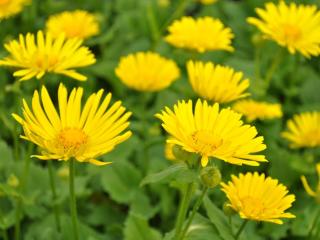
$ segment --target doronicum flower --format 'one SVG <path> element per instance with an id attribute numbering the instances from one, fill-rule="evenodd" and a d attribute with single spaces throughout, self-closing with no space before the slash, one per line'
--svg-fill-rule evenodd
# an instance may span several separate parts
<path id="1" fill-rule="evenodd" d="M 283 224 L 283 221 L 279 218 L 295 218 L 295 215 L 285 212 L 289 208 L 290 208 L 295 200 L 295 196 L 293 194 L 287 195 L 289 190 L 283 185 L 278 183 L 278 180 L 267 177 L 267 179 L 263 173 L 259 175 L 256 171 L 255 173 L 248 173 L 244 174 L 240 173 L 238 177 L 232 175 L 232 180 L 227 183 L 221 183 L 222 190 L 226 195 L 229 201 L 230 201 L 229 206 L 233 208 L 237 212 L 238 212 L 241 218 L 256 221 L 264 221 L 279 224 Z"/>
<path id="2" fill-rule="evenodd" d="M 96 16 L 86 11 L 82 10 L 77 10 L 73 11 L 67 11 L 54 15 L 50 16 L 46 23 L 46 29 L 54 38 L 58 38 L 61 34 L 65 34 L 65 38 L 75 38 L 86 39 L 93 36 L 97 35 L 99 32 L 99 24 Z"/>
<path id="3" fill-rule="evenodd" d="M 320 146 L 320 112 L 306 112 L 298 115 L 294 115 L 293 119 L 288 120 L 287 125 L 288 130 L 283 132 L 282 135 L 285 138 L 290 141 L 290 146 L 293 148 L 299 148 L 304 147 L 311 148 Z"/>
<path id="4" fill-rule="evenodd" d="M 162 120 L 162 127 L 171 135 L 172 139 L 168 139 L 167 142 L 180 146 L 187 152 L 195 153 L 201 156 L 201 162 L 202 166 L 206 166 L 211 156 L 232 164 L 258 166 L 260 162 L 266 162 L 265 156 L 253 154 L 266 149 L 262 136 L 257 137 L 257 131 L 254 126 L 244 125 L 241 119 L 241 115 L 228 108 L 219 111 L 219 104 L 208 105 L 206 101 L 198 100 L 193 111 L 193 105 L 191 99 L 188 102 L 180 101 L 174 106 L 173 111 L 167 107 L 160 113 L 155 116 Z"/>
<path id="5" fill-rule="evenodd" d="M 218 19 L 215 19 L 211 17 L 203 17 L 196 19 L 190 17 L 184 17 L 180 20 L 175 20 L 168 28 L 169 34 L 165 38 L 166 41 L 176 47 L 180 48 L 184 48 L 197 51 L 201 53 L 212 50 L 221 50 L 232 51 L 234 50 L 231 45 L 231 41 L 234 36 L 230 28 L 224 26 L 222 22 Z"/>
<path id="6" fill-rule="evenodd" d="M 179 77 L 180 73 L 179 69 L 174 61 L 165 58 L 156 53 L 150 52 L 139 52 L 137 53 L 128 55 L 128 56 L 121 58 L 120 62 L 118 66 L 115 70 L 116 75 L 119 77 L 122 82 L 130 88 L 140 91 L 158 91 L 163 89 L 167 87 L 174 81 Z"/>
<path id="7" fill-rule="evenodd" d="M 266 38 L 276 41 L 279 45 L 287 48 L 292 55 L 297 51 L 306 57 L 317 56 L 320 54 L 320 13 L 317 9 L 316 5 L 298 5 L 292 2 L 288 5 L 284 1 L 280 1 L 277 5 L 271 2 L 266 4 L 264 9 L 257 8 L 256 11 L 260 18 L 255 18 L 251 17 L 247 19 L 249 23 L 259 28 Z"/>
<path id="8" fill-rule="evenodd" d="M 304 188 L 308 195 L 314 198 L 319 204 L 320 202 L 320 163 L 319 163 L 317 164 L 316 165 L 316 170 L 318 178 L 318 182 L 315 190 L 312 190 L 312 189 L 309 185 L 307 180 L 305 176 L 301 176 L 301 180 Z"/>
<path id="9" fill-rule="evenodd" d="M 96 61 L 94 56 L 88 48 L 81 45 L 82 41 L 78 39 L 74 39 L 66 40 L 64 36 L 62 35 L 58 38 L 54 40 L 50 34 L 44 35 L 42 31 L 38 31 L 36 38 L 36 41 L 34 34 L 28 33 L 26 36 L 20 35 L 18 40 L 13 40 L 4 45 L 6 50 L 11 54 L 0 61 L 0 65 L 17 68 L 13 75 L 20 78 L 20 81 L 28 80 L 34 77 L 38 79 L 42 78 L 48 72 L 65 75 L 80 81 L 85 81 L 87 77 L 75 71 L 74 68 L 84 67 L 91 65 Z"/>
<path id="10" fill-rule="evenodd" d="M 24 132 L 22 138 L 38 145 L 41 151 L 40 155 L 32 156 L 42 160 L 68 160 L 74 158 L 80 162 L 88 162 L 97 165 L 104 165 L 108 163 L 99 161 L 96 158 L 113 150 L 116 145 L 128 139 L 131 135 L 130 130 L 123 133 L 129 124 L 128 119 L 131 114 L 122 106 L 120 100 L 110 106 L 111 97 L 111 93 L 107 94 L 105 98 L 100 103 L 103 93 L 102 89 L 96 93 L 92 94 L 85 103 L 83 108 L 81 108 L 81 101 L 83 93 L 83 88 L 74 88 L 68 97 L 66 86 L 60 84 L 58 91 L 58 102 L 59 114 L 56 109 L 44 85 L 41 90 L 41 95 L 35 90 L 32 100 L 32 108 L 30 108 L 25 100 L 23 100 L 23 118 L 13 113 L 13 117 L 22 125 Z"/>
<path id="11" fill-rule="evenodd" d="M 17 14 L 17 13 L 21 12 L 25 5 L 26 5 L 32 1 L 30 0 L 0 0 L 0 21 L 7 18 Z"/>
<path id="12" fill-rule="evenodd" d="M 282 116 L 282 112 L 281 105 L 276 103 L 260 102 L 250 99 L 246 99 L 248 100 L 241 100 L 236 102 L 232 107 L 235 111 L 240 113 L 244 115 L 249 122 L 253 121 L 257 119 L 263 120 L 268 119 L 281 118 Z"/>
<path id="13" fill-rule="evenodd" d="M 217 102 L 222 103 L 230 102 L 237 99 L 248 96 L 249 94 L 245 92 L 249 86 L 249 79 L 243 79 L 243 72 L 235 72 L 232 68 L 219 65 L 215 65 L 211 62 L 205 63 L 198 61 L 194 62 L 192 61 L 188 61 L 187 68 L 189 80 L 193 89 L 200 97 Z"/>

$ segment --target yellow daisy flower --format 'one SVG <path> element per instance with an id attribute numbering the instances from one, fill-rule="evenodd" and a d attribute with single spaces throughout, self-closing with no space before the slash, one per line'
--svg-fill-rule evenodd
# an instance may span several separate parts
<path id="1" fill-rule="evenodd" d="M 217 2 L 217 0 L 199 0 L 200 2 L 201 3 L 205 5 L 207 5 L 212 4 Z"/>
<path id="2" fill-rule="evenodd" d="M 297 148 L 306 147 L 310 148 L 315 147 L 320 147 L 320 112 L 307 112 L 300 114 L 296 115 L 291 119 L 287 122 L 287 126 L 288 130 L 282 133 L 282 136 L 291 142 L 290 146 L 293 148 Z"/>
<path id="3" fill-rule="evenodd" d="M 51 34 L 53 38 L 58 38 L 61 34 L 65 34 L 66 38 L 72 38 L 76 37 L 82 39 L 86 39 L 93 36 L 97 35 L 99 32 L 99 24 L 96 16 L 86 11 L 82 10 L 76 10 L 74 11 L 67 11 L 54 15 L 50 16 L 46 23 L 47 32 Z"/>
<path id="4" fill-rule="evenodd" d="M 174 61 L 165 58 L 156 53 L 150 52 L 139 52 L 137 53 L 128 55 L 128 56 L 121 58 L 120 62 L 118 66 L 115 70 L 116 75 L 119 77 L 122 82 L 130 88 L 140 91 L 158 91 L 168 87 L 168 86 L 180 76 L 180 72 L 178 67 Z"/>
<path id="5" fill-rule="evenodd" d="M 103 93 L 102 89 L 88 98 L 83 108 L 81 108 L 81 101 L 83 93 L 83 88 L 74 88 L 68 97 L 67 88 L 61 83 L 58 90 L 58 98 L 59 114 L 57 111 L 45 87 L 41 88 L 41 95 L 35 90 L 32 100 L 32 106 L 31 110 L 25 100 L 23 100 L 23 118 L 13 113 L 13 117 L 23 126 L 24 132 L 23 139 L 30 141 L 39 146 L 42 154 L 33 156 L 42 160 L 68 160 L 74 158 L 80 162 L 88 162 L 97 165 L 109 164 L 95 159 L 101 155 L 110 152 L 118 144 L 128 139 L 131 135 L 130 131 L 122 133 L 129 125 L 127 121 L 131 114 L 122 106 L 120 100 L 110 106 L 111 96 L 110 92 L 101 103 L 100 101 Z"/>
<path id="6" fill-rule="evenodd" d="M 187 102 L 181 101 L 173 107 L 173 111 L 167 107 L 160 114 L 156 114 L 156 117 L 163 121 L 162 125 L 165 130 L 171 135 L 172 139 L 168 139 L 167 142 L 181 146 L 184 151 L 198 153 L 201 157 L 201 162 L 202 166 L 206 166 L 210 157 L 214 157 L 229 163 L 240 165 L 244 164 L 254 166 L 258 166 L 260 162 L 266 162 L 265 156 L 253 154 L 265 150 L 266 146 L 263 142 L 263 136 L 256 137 L 257 131 L 254 126 L 246 125 L 240 120 L 241 115 L 229 109 L 223 109 L 219 112 L 219 104 L 208 105 L 206 101 L 198 100 L 193 111 L 193 105 L 191 99 Z"/>
<path id="7" fill-rule="evenodd" d="M 3 19 L 5 19 L 14 15 L 22 11 L 23 7 L 32 1 L 30 0 L 0 0 L 0 21 Z"/>
<path id="8" fill-rule="evenodd" d="M 317 56 L 320 54 L 320 13 L 317 9 L 316 5 L 298 5 L 292 2 L 288 5 L 284 1 L 280 1 L 277 5 L 271 2 L 266 4 L 264 9 L 257 8 L 256 11 L 260 18 L 255 18 L 251 17 L 247 19 L 249 23 L 258 27 L 260 31 L 262 31 L 266 38 L 274 40 L 280 45 L 287 48 L 292 55 L 297 51 L 306 57 Z"/>
<path id="9" fill-rule="evenodd" d="M 211 17 L 203 17 L 196 19 L 190 17 L 184 17 L 180 20 L 176 20 L 171 24 L 168 29 L 169 33 L 165 38 L 166 41 L 176 47 L 181 48 L 185 48 L 198 51 L 200 53 L 211 50 L 221 50 L 232 51 L 234 50 L 231 45 L 231 41 L 234 36 L 230 28 L 224 26 L 222 22 L 218 19 L 215 19 Z"/>
<path id="10" fill-rule="evenodd" d="M 311 187 L 309 185 L 305 176 L 301 176 L 301 180 L 304 188 L 308 195 L 316 199 L 317 202 L 320 203 L 320 163 L 319 163 L 317 164 L 316 165 L 316 170 L 318 177 L 318 183 L 316 188 L 315 191 L 311 189 Z"/>
<path id="11" fill-rule="evenodd" d="M 235 111 L 240 113 L 244 115 L 249 122 L 253 121 L 257 119 L 263 120 L 268 119 L 281 118 L 282 116 L 282 111 L 281 106 L 280 104 L 276 104 L 265 102 L 261 102 L 255 101 L 251 99 L 246 99 L 248 100 L 242 100 L 235 103 L 232 107 Z"/>
<path id="12" fill-rule="evenodd" d="M 13 40 L 4 45 L 6 49 L 11 55 L 0 60 L 0 65 L 18 68 L 13 75 L 20 78 L 20 81 L 28 80 L 34 77 L 40 79 L 48 72 L 65 75 L 80 81 L 84 81 L 88 78 L 72 69 L 74 68 L 83 67 L 96 63 L 95 57 L 87 47 L 81 46 L 82 41 L 78 39 L 74 39 L 66 40 L 62 34 L 59 38 L 53 40 L 50 34 L 44 35 L 42 31 L 38 31 L 36 38 L 36 42 L 34 34 L 28 33 L 26 36 L 20 35 L 18 40 Z"/>
<path id="13" fill-rule="evenodd" d="M 290 208 L 295 200 L 295 196 L 293 194 L 287 195 L 289 190 L 283 185 L 278 183 L 278 181 L 269 177 L 266 178 L 264 174 L 259 175 L 256 171 L 255 173 L 248 173 L 244 174 L 240 173 L 239 177 L 232 175 L 232 181 L 229 181 L 228 184 L 222 183 L 222 190 L 226 195 L 230 202 L 229 206 L 237 212 L 238 212 L 241 218 L 256 221 L 264 221 L 279 224 L 283 224 L 283 221 L 279 218 L 295 218 L 295 215 L 284 211 Z"/>
<path id="14" fill-rule="evenodd" d="M 197 94 L 203 98 L 217 102 L 222 103 L 230 102 L 237 99 L 248 96 L 249 94 L 245 92 L 249 86 L 249 79 L 243 79 L 243 72 L 235 72 L 232 68 L 219 65 L 215 65 L 211 62 L 205 63 L 198 61 L 194 62 L 189 60 L 187 64 L 187 69 L 190 83 L 193 89 Z"/>

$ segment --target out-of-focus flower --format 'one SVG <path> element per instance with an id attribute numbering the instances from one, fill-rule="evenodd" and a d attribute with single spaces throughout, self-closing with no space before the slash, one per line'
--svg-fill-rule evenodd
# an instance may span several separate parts
<path id="1" fill-rule="evenodd" d="M 165 149 L 165 157 L 169 160 L 176 160 L 176 159 L 173 153 L 173 148 L 175 145 L 171 143 L 166 142 Z"/>
<path id="2" fill-rule="evenodd" d="M 187 69 L 190 83 L 193 89 L 200 97 L 217 102 L 222 103 L 230 102 L 240 98 L 245 97 L 249 95 L 248 93 L 244 93 L 249 86 L 249 79 L 242 79 L 244 73 L 240 72 L 235 72 L 232 68 L 219 65 L 215 65 L 211 62 L 205 63 L 198 61 L 197 62 L 189 61 L 187 64 Z"/>
<path id="3" fill-rule="evenodd" d="M 18 68 L 13 75 L 20 78 L 21 81 L 30 79 L 34 77 L 38 79 L 42 78 L 48 72 L 65 75 L 80 81 L 85 81 L 87 77 L 75 71 L 74 68 L 84 67 L 95 63 L 95 57 L 87 47 L 81 46 L 82 41 L 78 39 L 74 39 L 66 40 L 64 36 L 62 35 L 54 41 L 50 34 L 44 35 L 42 31 L 39 31 L 36 37 L 36 41 L 34 34 L 28 33 L 26 36 L 20 35 L 18 40 L 13 40 L 4 45 L 6 49 L 10 54 L 9 56 L 1 60 L 0 61 L 0 66 L 6 66 Z"/>
<path id="4" fill-rule="evenodd" d="M 271 222 L 277 224 L 281 224 L 284 222 L 279 218 L 295 218 L 295 215 L 285 212 L 289 208 L 290 208 L 295 200 L 295 196 L 293 194 L 287 195 L 289 190 L 283 185 L 278 183 L 278 180 L 268 177 L 266 178 L 264 174 L 259 175 L 256 171 L 255 173 L 248 173 L 244 174 L 240 173 L 239 177 L 232 175 L 232 181 L 229 181 L 228 184 L 222 183 L 222 190 L 226 195 L 230 202 L 229 206 L 239 213 L 241 218 L 250 220 Z"/>
<path id="5" fill-rule="evenodd" d="M 164 8 L 169 6 L 170 4 L 170 0 L 158 0 L 157 2 L 159 6 Z"/>
<path id="6" fill-rule="evenodd" d="M 182 19 L 174 21 L 168 28 L 169 34 L 165 38 L 166 41 L 176 47 L 180 48 L 184 48 L 197 51 L 202 53 L 203 52 L 213 50 L 221 50 L 232 51 L 234 50 L 231 45 L 231 41 L 234 36 L 230 28 L 224 26 L 222 22 L 218 19 L 215 19 L 211 17 L 203 17 L 196 19 L 189 17 L 183 17 Z"/>
<path id="7" fill-rule="evenodd" d="M 276 104 L 265 102 L 259 102 L 251 99 L 247 99 L 245 100 L 241 100 L 236 102 L 232 107 L 235 111 L 240 113 L 244 115 L 249 122 L 253 121 L 257 119 L 263 120 L 268 119 L 281 118 L 282 116 L 281 104 Z"/>
<path id="8" fill-rule="evenodd" d="M 207 5 L 212 4 L 217 2 L 219 0 L 197 0 L 201 3 Z"/>
<path id="9" fill-rule="evenodd" d="M 20 12 L 21 12 L 25 5 L 29 4 L 32 1 L 30 0 L 0 0 L 0 21 L 7 18 L 17 14 Z"/>
<path id="10" fill-rule="evenodd" d="M 284 1 L 280 1 L 277 5 L 273 3 L 266 3 L 265 9 L 257 8 L 256 11 L 260 18 L 255 18 L 251 17 L 247 19 L 249 23 L 259 28 L 266 38 L 276 41 L 279 45 L 287 48 L 292 55 L 297 51 L 306 57 L 317 56 L 320 54 L 320 11 L 318 11 L 316 5 L 304 5 L 291 2 L 288 6 Z"/>
<path id="11" fill-rule="evenodd" d="M 99 32 L 99 24 L 96 16 L 95 15 L 83 10 L 77 10 L 73 11 L 67 11 L 54 15 L 50 16 L 46 23 L 46 29 L 48 33 L 50 33 L 53 38 L 58 38 L 62 34 L 64 34 L 66 38 L 74 38 L 74 37 L 82 39 L 86 39 L 93 36 L 97 35 Z"/>
<path id="12" fill-rule="evenodd" d="M 308 183 L 308 182 L 305 176 L 301 176 L 301 180 L 304 188 L 308 195 L 314 198 L 319 204 L 320 202 L 320 163 L 319 163 L 317 164 L 316 165 L 316 170 L 318 178 L 318 183 L 315 189 L 316 190 L 312 190 Z"/>
<path id="13" fill-rule="evenodd" d="M 285 138 L 290 141 L 290 147 L 295 148 L 308 147 L 306 148 L 319 147 L 320 145 L 320 112 L 307 112 L 302 114 L 294 115 L 292 119 L 288 120 L 287 125 L 288 130 L 283 132 L 282 135 Z"/>
<path id="14" fill-rule="evenodd" d="M 244 125 L 241 119 L 241 115 L 228 108 L 219 111 L 219 104 L 209 105 L 204 101 L 198 100 L 193 111 L 193 105 L 191 99 L 188 102 L 180 101 L 173 107 L 173 111 L 167 107 L 160 113 L 155 116 L 162 120 L 162 127 L 170 134 L 172 139 L 168 139 L 167 142 L 180 146 L 186 151 L 199 154 L 201 157 L 201 162 L 202 166 L 206 166 L 211 156 L 232 164 L 258 166 L 260 162 L 266 162 L 265 156 L 254 154 L 265 149 L 266 147 L 261 136 L 257 137 L 257 131 L 254 126 Z"/>
<path id="15" fill-rule="evenodd" d="M 168 87 L 169 85 L 179 77 L 180 73 L 179 69 L 175 62 L 171 60 L 165 58 L 156 53 L 150 52 L 139 52 L 137 53 L 128 55 L 128 56 L 121 58 L 120 62 L 118 66 L 115 70 L 116 75 L 119 77 L 122 82 L 130 88 L 140 91 L 158 91 Z"/>
<path id="16" fill-rule="evenodd" d="M 39 146 L 42 154 L 33 156 L 42 160 L 67 160 L 73 158 L 80 162 L 88 162 L 97 165 L 104 165 L 109 163 L 96 160 L 96 158 L 113 150 L 115 146 L 129 138 L 131 134 L 130 130 L 123 133 L 129 125 L 128 119 L 132 113 L 126 111 L 119 100 L 110 106 L 111 96 L 110 92 L 100 104 L 101 98 L 103 94 L 103 90 L 93 93 L 88 99 L 81 110 L 81 101 L 83 93 L 83 88 L 74 88 L 68 97 L 67 89 L 61 83 L 58 90 L 58 97 L 59 115 L 44 85 L 41 90 L 41 95 L 35 90 L 32 100 L 32 108 L 31 110 L 25 100 L 23 100 L 23 118 L 13 113 L 13 117 L 22 125 L 24 132 L 23 139 L 30 141 Z"/>

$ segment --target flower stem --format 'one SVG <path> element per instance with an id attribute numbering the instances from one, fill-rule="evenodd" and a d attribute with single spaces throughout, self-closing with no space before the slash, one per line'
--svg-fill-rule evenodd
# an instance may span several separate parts
<path id="1" fill-rule="evenodd" d="M 60 232 L 61 227 L 60 220 L 60 214 L 59 207 L 56 201 L 57 201 L 57 197 L 55 184 L 54 173 L 53 165 L 51 160 L 49 160 L 48 163 L 48 167 L 50 182 L 52 194 L 52 199 L 54 211 L 56 227 L 57 227 L 57 231 Z"/>
<path id="2" fill-rule="evenodd" d="M 179 210 L 176 222 L 175 231 L 175 235 L 174 239 L 178 240 L 181 233 L 182 228 L 187 214 L 187 210 L 188 210 L 192 193 L 193 189 L 193 183 L 189 183 L 184 190 L 183 195 L 183 196 L 180 203 Z"/>
<path id="3" fill-rule="evenodd" d="M 179 239 L 183 240 L 195 215 L 198 210 L 200 207 L 202 203 L 204 196 L 205 196 L 208 189 L 208 187 L 204 187 L 200 196 L 197 200 L 197 202 L 195 203 L 189 218 L 179 238 Z"/>
<path id="4" fill-rule="evenodd" d="M 157 42 L 160 37 L 159 27 L 157 22 L 156 17 L 154 12 L 154 8 L 151 1 L 147 4 L 147 17 L 149 24 L 152 37 L 154 43 Z"/>
<path id="5" fill-rule="evenodd" d="M 240 235 L 244 229 L 246 225 L 248 222 L 247 218 L 246 220 L 244 220 L 235 236 L 235 240 L 239 239 Z"/>
<path id="6" fill-rule="evenodd" d="M 320 217 L 320 209 L 319 207 L 316 213 L 315 217 L 313 221 L 310 229 L 308 233 L 308 239 L 312 239 L 312 234 L 315 228 Z"/>
<path id="7" fill-rule="evenodd" d="M 75 172 L 75 158 L 74 160 L 73 158 L 69 160 L 69 181 L 70 207 L 72 221 L 73 233 L 73 238 L 74 240 L 78 240 L 79 239 L 78 235 L 77 210 L 74 184 Z"/>

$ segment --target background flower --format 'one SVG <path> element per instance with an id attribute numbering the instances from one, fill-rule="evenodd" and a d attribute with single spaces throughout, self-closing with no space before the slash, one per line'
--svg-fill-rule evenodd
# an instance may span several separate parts
<path id="1" fill-rule="evenodd" d="M 0 21 L 3 19 L 10 17 L 22 11 L 23 7 L 32 1 L 30 0 L 1 0 L 0 3 Z"/>

